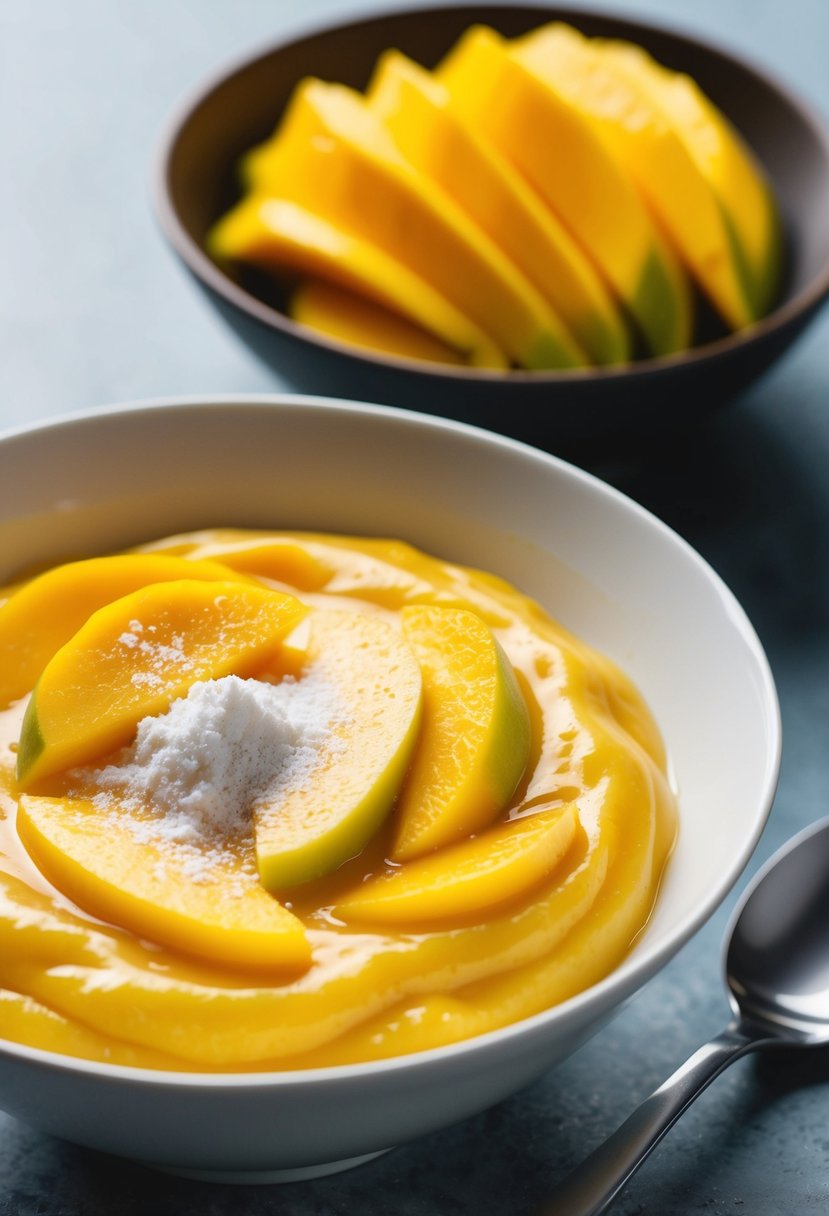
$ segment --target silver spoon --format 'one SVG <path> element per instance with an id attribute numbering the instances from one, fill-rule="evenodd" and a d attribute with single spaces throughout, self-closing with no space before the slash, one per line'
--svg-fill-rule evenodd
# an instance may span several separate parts
<path id="1" fill-rule="evenodd" d="M 724 1031 L 698 1050 L 599 1147 L 560 1184 L 543 1210 L 551 1216 L 596 1216 L 606 1210 L 621 1189 L 692 1101 L 733 1061 L 751 1051 L 763 1048 L 818 1046 L 829 1042 L 829 817 L 800 832 L 770 859 L 751 882 L 734 912 L 725 939 L 723 966 L 733 1018 Z"/>

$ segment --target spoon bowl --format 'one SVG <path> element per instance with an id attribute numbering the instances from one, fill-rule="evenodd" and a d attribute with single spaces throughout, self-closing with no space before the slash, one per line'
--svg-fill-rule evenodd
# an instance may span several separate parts
<path id="1" fill-rule="evenodd" d="M 786 1043 L 816 1045 L 829 1042 L 829 828 L 829 820 L 822 820 L 794 838 L 762 868 L 739 903 L 727 934 L 724 961 L 725 976 L 735 1014 L 778 1034 Z"/>
<path id="2" fill-rule="evenodd" d="M 756 875 L 738 903 L 725 936 L 724 971 L 734 1018 L 722 1032 L 702 1047 L 635 1110 L 622 1125 L 557 1187 L 545 1212 L 550 1216 L 566 1212 L 568 1216 L 600 1216 L 682 1113 L 729 1064 L 754 1049 L 819 1046 L 829 1043 L 829 817 L 798 834 L 779 850 Z"/>

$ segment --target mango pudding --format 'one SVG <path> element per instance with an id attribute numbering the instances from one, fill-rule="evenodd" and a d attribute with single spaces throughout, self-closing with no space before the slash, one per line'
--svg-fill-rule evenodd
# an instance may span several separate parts
<path id="1" fill-rule="evenodd" d="M 119 555 L 68 562 L 9 587 L 0 601 L 0 729 L 5 746 L 0 774 L 0 1038 L 66 1055 L 151 1069 L 221 1072 L 321 1067 L 399 1056 L 467 1039 L 541 1012 L 597 983 L 621 962 L 648 921 L 676 832 L 677 814 L 660 734 L 639 692 L 613 664 L 553 621 L 540 606 L 493 575 L 447 563 L 400 542 L 317 534 L 218 530 L 173 536 Z"/>
<path id="2" fill-rule="evenodd" d="M 240 197 L 208 232 L 207 249 L 219 263 L 242 275 L 250 266 L 279 282 L 281 305 L 294 320 L 340 342 L 398 357 L 501 371 L 573 371 L 677 354 L 700 342 L 751 326 L 772 308 L 780 287 L 783 240 L 778 209 L 764 171 L 738 132 L 691 78 L 659 63 L 633 43 L 587 36 L 556 21 L 510 39 L 485 26 L 470 26 L 434 67 L 426 68 L 392 47 L 379 56 L 364 92 L 310 76 L 298 82 L 270 139 L 246 152 L 239 167 Z"/>

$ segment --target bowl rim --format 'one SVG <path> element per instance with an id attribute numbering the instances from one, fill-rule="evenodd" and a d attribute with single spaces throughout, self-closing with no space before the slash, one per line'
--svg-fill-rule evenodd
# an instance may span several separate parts
<path id="1" fill-rule="evenodd" d="M 145 1087 L 235 1090 L 278 1086 L 282 1089 L 372 1080 L 414 1069 L 440 1068 L 444 1062 L 496 1050 L 507 1041 L 533 1035 L 558 1022 L 566 1025 L 600 1024 L 601 1019 L 644 986 L 705 923 L 733 889 L 757 845 L 771 811 L 781 763 L 782 735 L 780 707 L 773 675 L 764 648 L 744 609 L 721 577 L 687 541 L 646 508 L 602 479 L 560 458 L 522 442 L 467 423 L 408 410 L 345 399 L 289 393 L 222 393 L 140 399 L 77 411 L 0 431 L 0 445 L 42 433 L 87 426 L 103 419 L 189 412 L 195 408 L 218 412 L 245 406 L 271 414 L 298 409 L 378 418 L 386 426 L 453 434 L 472 442 L 506 450 L 519 457 L 555 470 L 556 476 L 575 481 L 610 503 L 623 507 L 673 545 L 709 583 L 752 656 L 757 685 L 761 691 L 768 739 L 762 790 L 741 847 L 690 916 L 668 931 L 659 945 L 628 956 L 602 980 L 565 1001 L 513 1023 L 464 1040 L 410 1054 L 357 1063 L 296 1070 L 207 1071 L 154 1069 L 100 1062 L 33 1047 L 0 1038 L 0 1064 L 9 1059 L 67 1073 L 79 1073 L 104 1081 L 137 1083 Z M 582 1020 L 580 1014 L 593 1007 L 594 1017 Z"/>
<path id="2" fill-rule="evenodd" d="M 362 9 L 347 20 L 322 20 L 290 32 L 287 37 L 256 46 L 209 73 L 185 95 L 168 119 L 157 148 L 151 181 L 151 196 L 158 224 L 166 240 L 191 273 L 227 303 L 279 334 L 377 368 L 402 371 L 434 381 L 435 377 L 463 383 L 566 385 L 619 379 L 634 386 L 639 379 L 669 373 L 672 369 L 714 361 L 757 341 L 767 339 L 816 309 L 829 293 L 829 257 L 798 292 L 752 324 L 685 351 L 631 361 L 627 364 L 546 371 L 500 370 L 436 364 L 378 352 L 329 337 L 295 321 L 234 282 L 188 232 L 174 203 L 170 183 L 172 165 L 182 132 L 203 104 L 230 80 L 256 64 L 307 39 L 395 17 L 469 12 L 470 23 L 486 21 L 488 15 L 510 8 L 509 4 L 457 4 L 450 6 L 422 5 L 380 10 Z M 539 14 L 577 23 L 580 18 L 607 19 L 627 27 L 632 38 L 638 31 L 663 35 L 747 73 L 780 98 L 810 132 L 829 167 L 829 128 L 817 109 L 801 97 L 771 70 L 714 39 L 699 36 L 679 23 L 645 20 L 626 12 L 617 13 L 593 7 L 576 8 L 534 1 L 521 7 L 538 8 Z"/>

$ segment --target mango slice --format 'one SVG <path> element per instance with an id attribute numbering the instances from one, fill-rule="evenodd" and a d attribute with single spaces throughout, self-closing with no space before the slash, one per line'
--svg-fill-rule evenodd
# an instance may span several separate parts
<path id="1" fill-rule="evenodd" d="M 274 139 L 248 163 L 258 191 L 295 203 L 326 219 L 338 230 L 374 244 L 440 293 L 488 334 L 519 365 L 532 369 L 577 367 L 586 364 L 587 357 L 540 294 L 494 242 L 465 216 L 452 200 L 404 158 L 381 121 L 361 95 L 346 87 L 309 79 L 299 85 Z"/>
<path id="2" fill-rule="evenodd" d="M 401 357 L 462 366 L 466 361 L 460 353 L 436 339 L 424 329 L 415 326 L 401 317 L 369 300 L 324 281 L 310 280 L 301 285 L 292 295 L 288 311 L 295 320 L 331 337 L 354 345 Z"/>
<path id="3" fill-rule="evenodd" d="M 550 304 L 590 359 L 597 364 L 623 363 L 630 357 L 629 337 L 619 311 L 595 269 L 554 214 L 542 202 L 508 160 L 494 146 L 481 139 L 453 108 L 450 91 L 429 73 L 398 52 L 392 50 L 381 57 L 368 90 L 369 104 L 381 118 L 407 160 L 428 178 L 436 183 L 509 257 Z"/>
<path id="4" fill-rule="evenodd" d="M 369 298 L 421 327 L 437 339 L 460 353 L 471 366 L 505 369 L 509 362 L 494 340 L 421 277 L 369 241 L 346 231 L 298 203 L 258 191 L 221 219 L 208 236 L 208 245 L 215 257 L 312 275 Z"/>
<path id="5" fill-rule="evenodd" d="M 781 219 L 762 167 L 736 130 L 689 76 L 669 70 L 656 62 L 642 49 L 629 43 L 596 39 L 601 55 L 646 89 L 652 102 L 658 106 L 713 191 L 723 211 L 732 255 L 742 279 L 742 285 L 754 318 L 764 315 L 773 304 L 781 273 L 783 244 Z"/>
<path id="6" fill-rule="evenodd" d="M 277 648 L 280 639 L 296 625 L 307 610 L 295 597 L 249 584 L 181 580 L 148 586 L 98 610 L 50 660 L 33 691 L 23 720 L 17 758 L 17 784 L 27 791 L 44 778 L 69 767 L 82 765 L 128 742 L 140 718 L 162 712 L 195 682 L 229 674 L 246 675 L 265 663 Z"/>
<path id="7" fill-rule="evenodd" d="M 745 293 L 736 261 L 732 255 L 725 215 L 710 184 L 665 114 L 645 75 L 626 69 L 624 60 L 605 53 L 571 27 L 556 23 L 541 28 L 516 44 L 521 62 L 550 83 L 587 121 L 623 169 L 638 186 L 683 263 L 730 329 L 740 329 L 755 319 L 754 310 Z"/>
<path id="8" fill-rule="evenodd" d="M 487 912 L 531 890 L 556 868 L 571 846 L 579 824 L 576 808 L 572 805 L 562 810 L 545 811 L 494 827 L 479 836 L 403 866 L 399 871 L 364 882 L 358 893 L 335 906 L 334 914 L 345 921 L 399 926 L 414 925 Z"/>
<path id="9" fill-rule="evenodd" d="M 403 633 L 420 662 L 424 685 L 424 711 L 421 735 L 412 767 L 397 808 L 397 825 L 391 856 L 396 862 L 408 861 L 456 841 L 488 825 L 509 802 L 525 770 L 530 755 L 531 731 L 527 706 L 511 665 L 486 623 L 471 610 L 411 605 L 402 610 Z"/>
<path id="10" fill-rule="evenodd" d="M 397 631 L 378 616 L 321 610 L 309 617 L 308 663 L 300 678 L 314 676 L 332 689 L 344 710 L 331 725 L 333 737 L 310 772 L 301 773 L 272 800 L 254 806 L 256 850 L 261 881 L 267 889 L 278 892 L 330 872 L 361 850 L 389 813 L 407 768 L 421 720 L 421 670 L 410 647 Z"/>
<path id="11" fill-rule="evenodd" d="M 687 278 L 655 226 L 637 190 L 581 114 L 525 52 L 520 43 L 510 44 L 486 27 L 473 27 L 464 35 L 437 69 L 437 77 L 449 90 L 458 113 L 509 158 L 580 243 L 619 300 L 628 309 L 653 354 L 662 355 L 684 350 L 690 344 L 692 323 L 691 295 Z"/>
<path id="12" fill-rule="evenodd" d="M 31 691 L 46 664 L 96 610 L 117 599 L 150 584 L 183 579 L 214 581 L 226 581 L 235 577 L 229 568 L 213 561 L 195 561 L 164 554 L 126 554 L 87 559 L 63 564 L 47 571 L 20 587 L 0 608 L 0 703 L 8 703 Z M 239 581 L 247 581 L 246 575 L 239 575 Z"/>
<path id="13" fill-rule="evenodd" d="M 23 843 L 43 874 L 61 891 L 88 913 L 157 943 L 210 960 L 240 966 L 305 967 L 312 956 L 302 922 L 263 889 L 253 870 L 245 869 L 239 856 L 227 851 L 218 860 L 208 857 L 202 870 L 195 867 L 192 852 L 180 853 L 173 842 L 137 837 L 130 826 L 132 811 L 101 807 L 87 800 L 23 795 L 19 803 L 18 826 Z M 151 819 L 141 826 L 152 828 Z"/>

